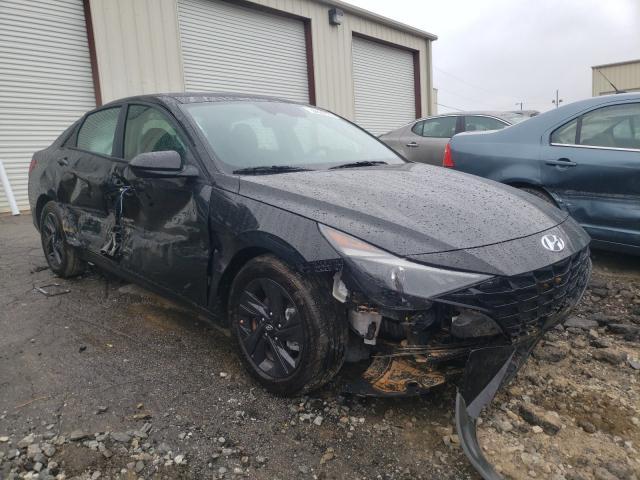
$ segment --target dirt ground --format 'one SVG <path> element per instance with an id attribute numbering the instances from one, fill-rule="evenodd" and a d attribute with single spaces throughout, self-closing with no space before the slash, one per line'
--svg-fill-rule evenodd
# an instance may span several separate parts
<path id="1" fill-rule="evenodd" d="M 284 399 L 267 394 L 243 372 L 227 334 L 192 312 L 93 269 L 74 281 L 56 279 L 46 267 L 37 234 L 28 215 L 0 218 L 0 478 L 50 479 L 55 478 L 176 478 L 477 479 L 459 446 L 453 427 L 454 388 L 443 388 L 422 399 L 375 400 L 344 397 L 332 385 L 306 398 Z M 572 318 L 571 327 L 551 331 L 514 382 L 498 396 L 484 416 L 478 435 L 487 455 L 507 478 L 546 478 L 572 480 L 640 479 L 640 258 L 596 252 L 594 276 L 586 299 Z M 34 288 L 56 283 L 71 292 L 48 297 Z"/>

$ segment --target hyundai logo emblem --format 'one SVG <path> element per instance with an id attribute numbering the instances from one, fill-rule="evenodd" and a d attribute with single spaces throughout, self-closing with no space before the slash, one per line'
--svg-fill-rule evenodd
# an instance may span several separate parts
<path id="1" fill-rule="evenodd" d="M 565 243 L 563 239 L 556 235 L 550 235 L 546 235 L 541 238 L 541 242 L 543 247 L 549 251 L 558 252 L 563 250 L 565 246 Z"/>

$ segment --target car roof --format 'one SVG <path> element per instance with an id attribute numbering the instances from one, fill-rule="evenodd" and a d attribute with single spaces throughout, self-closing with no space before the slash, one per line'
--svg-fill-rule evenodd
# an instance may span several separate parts
<path id="1" fill-rule="evenodd" d="M 567 120 L 595 107 L 604 106 L 611 104 L 621 103 L 633 101 L 640 101 L 640 93 L 628 93 L 624 94 L 616 94 L 593 97 L 578 101 L 566 104 L 558 108 L 555 108 L 531 118 L 525 122 L 515 125 L 519 128 L 533 128 L 540 127 L 544 128 Z"/>
<path id="2" fill-rule="evenodd" d="M 481 110 L 474 111 L 460 111 L 444 113 L 425 117 L 418 119 L 421 120 L 449 116 L 477 115 L 482 116 L 489 116 L 501 118 L 506 117 L 511 117 L 515 114 L 519 114 L 517 112 L 505 111 Z"/>
<path id="3" fill-rule="evenodd" d="M 164 103 L 171 103 L 175 102 L 184 104 L 191 103 L 237 101 L 272 101 L 297 104 L 305 104 L 289 100 L 272 96 L 240 93 L 236 92 L 172 92 L 168 93 L 164 93 L 146 94 L 122 98 L 108 103 L 115 104 L 138 101 L 146 101 Z"/>

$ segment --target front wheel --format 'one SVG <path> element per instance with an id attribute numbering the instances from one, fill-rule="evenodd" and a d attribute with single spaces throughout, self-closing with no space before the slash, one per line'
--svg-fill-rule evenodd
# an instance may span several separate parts
<path id="1" fill-rule="evenodd" d="M 246 368 L 265 388 L 274 393 L 290 396 L 311 391 L 320 387 L 332 379 L 343 365 L 348 335 L 346 320 L 337 307 L 326 282 L 321 278 L 311 275 L 301 275 L 272 255 L 264 255 L 251 260 L 242 268 L 233 281 L 229 298 L 229 314 L 232 331 L 237 343 L 240 356 Z"/>
<path id="2" fill-rule="evenodd" d="M 79 252 L 73 247 L 67 244 L 60 209 L 55 201 L 50 201 L 43 208 L 40 219 L 40 227 L 41 241 L 44 254 L 48 264 L 52 271 L 60 277 L 67 278 L 78 275 L 84 271 L 86 264 L 80 257 Z"/>

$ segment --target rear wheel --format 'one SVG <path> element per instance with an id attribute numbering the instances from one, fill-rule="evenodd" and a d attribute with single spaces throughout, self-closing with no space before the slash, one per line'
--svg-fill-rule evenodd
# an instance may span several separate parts
<path id="1" fill-rule="evenodd" d="M 283 395 L 294 395 L 317 389 L 333 378 L 343 364 L 348 333 L 345 318 L 341 318 L 328 286 L 320 278 L 310 275 L 303 276 L 272 255 L 264 255 L 251 260 L 236 276 L 232 285 L 229 300 L 229 313 L 232 331 L 237 342 L 239 353 L 246 368 L 257 380 L 271 392 Z"/>
<path id="2" fill-rule="evenodd" d="M 78 275 L 84 271 L 86 264 L 80 257 L 79 252 L 73 247 L 67 244 L 60 209 L 55 201 L 50 201 L 42 209 L 40 220 L 40 227 L 41 241 L 44 254 L 48 264 L 52 271 L 61 277 L 66 278 L 72 277 Z"/>

